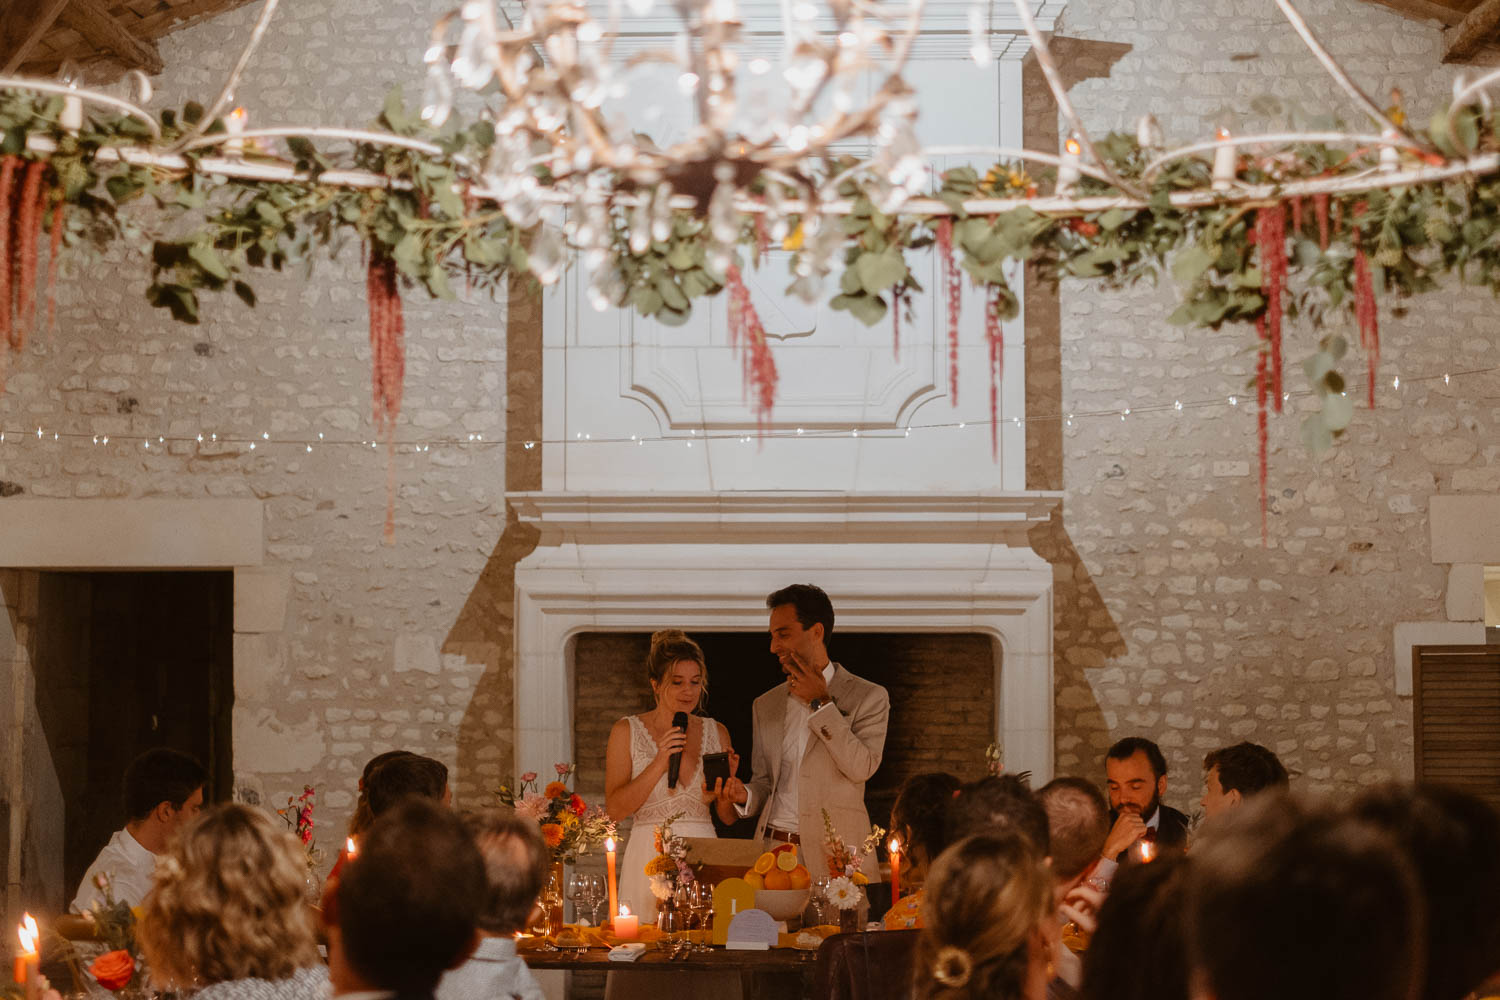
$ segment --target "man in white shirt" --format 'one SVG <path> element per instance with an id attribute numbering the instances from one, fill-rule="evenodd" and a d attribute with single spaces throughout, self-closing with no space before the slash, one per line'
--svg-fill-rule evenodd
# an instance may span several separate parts
<path id="1" fill-rule="evenodd" d="M 755 700 L 753 710 L 752 778 L 748 786 L 732 778 L 721 793 L 745 816 L 760 814 L 756 836 L 767 841 L 796 844 L 814 877 L 828 872 L 823 819 L 824 810 L 847 846 L 856 850 L 871 829 L 864 802 L 865 783 L 880 766 L 889 716 L 889 696 L 883 687 L 855 676 L 829 659 L 826 646 L 835 618 L 829 596 L 816 586 L 797 583 L 768 596 L 770 651 L 777 656 L 788 680 Z M 879 876 L 874 856 L 865 859 L 864 872 L 873 880 Z"/>
<path id="2" fill-rule="evenodd" d="M 145 751 L 128 766 L 124 778 L 126 826 L 115 833 L 85 873 L 71 909 L 82 914 L 105 895 L 99 883 L 107 876 L 114 901 L 137 906 L 151 889 L 157 857 L 165 852 L 175 831 L 200 812 L 207 773 L 201 764 L 190 756 L 171 749 L 161 748 Z"/>

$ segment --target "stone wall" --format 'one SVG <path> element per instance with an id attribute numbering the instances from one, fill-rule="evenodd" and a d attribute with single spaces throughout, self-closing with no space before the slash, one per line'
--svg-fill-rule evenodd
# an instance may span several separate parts
<path id="1" fill-rule="evenodd" d="M 1269 546 L 1260 546 L 1253 405 L 1227 406 L 1230 394 L 1253 400 L 1253 332 L 1243 327 L 1211 332 L 1170 326 L 1171 289 L 1106 292 L 1072 282 L 1060 289 L 1060 378 L 1064 413 L 1210 400 L 1227 405 L 1165 413 L 1080 418 L 1061 429 L 1060 473 L 1067 495 L 1060 521 L 1033 534 L 1037 549 L 1056 565 L 1057 764 L 1059 772 L 1102 777 L 1102 753 L 1113 739 L 1136 732 L 1158 738 L 1170 760 L 1172 803 L 1196 809 L 1204 751 L 1247 738 L 1277 750 L 1304 787 L 1342 791 L 1412 773 L 1411 701 L 1396 695 L 1392 627 L 1397 620 L 1444 620 L 1445 568 L 1431 563 L 1427 509 L 1430 494 L 1500 489 L 1500 382 L 1493 374 L 1442 380 L 1441 374 L 1497 365 L 1494 301 L 1482 293 L 1459 290 L 1425 296 L 1401 311 L 1385 301 L 1377 410 L 1359 410 L 1345 441 L 1318 459 L 1300 445 L 1297 423 L 1310 402 L 1293 397 L 1287 415 L 1271 419 Z M 1075 71 L 1071 97 L 1092 130 L 1133 129 L 1137 116 L 1153 110 L 1175 142 L 1208 136 L 1219 115 L 1229 110 L 1246 130 L 1330 112 L 1354 123 L 1360 118 L 1269 3 L 1239 4 L 1201 0 L 1072 0 L 1058 33 L 1095 68 L 1112 62 L 1106 79 Z M 1313 27 L 1370 94 L 1399 84 L 1418 123 L 1446 96 L 1455 69 L 1441 66 L 1440 32 L 1355 0 L 1298 0 Z M 1294 326 L 1287 338 L 1288 390 L 1305 389 L 1298 361 L 1313 349 L 1319 334 Z M 1048 455 L 1037 455 L 1032 484 L 1050 486 Z M 1346 361 L 1351 379 L 1362 378 L 1364 360 L 1356 349 Z M 1055 127 L 1046 113 L 1033 126 Z"/>

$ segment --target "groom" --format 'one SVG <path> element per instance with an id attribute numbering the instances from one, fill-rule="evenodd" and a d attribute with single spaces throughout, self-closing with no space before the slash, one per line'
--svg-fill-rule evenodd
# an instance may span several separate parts
<path id="1" fill-rule="evenodd" d="M 857 849 L 871 829 L 864 801 L 864 785 L 881 763 L 889 713 L 889 699 L 885 688 L 855 676 L 829 659 L 826 644 L 833 628 L 834 612 L 827 594 L 815 585 L 795 584 L 768 596 L 770 651 L 778 657 L 787 680 L 754 701 L 752 778 L 748 786 L 733 778 L 721 793 L 746 817 L 759 813 L 756 838 L 798 845 L 813 878 L 828 872 L 822 811 L 826 809 L 836 830 L 851 849 Z M 879 877 L 874 857 L 867 857 L 862 870 L 873 880 Z"/>

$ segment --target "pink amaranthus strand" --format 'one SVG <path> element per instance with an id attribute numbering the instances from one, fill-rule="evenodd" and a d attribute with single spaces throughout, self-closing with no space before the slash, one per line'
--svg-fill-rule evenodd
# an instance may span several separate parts
<path id="1" fill-rule="evenodd" d="M 936 235 L 947 302 L 947 329 L 951 402 L 956 405 L 958 398 L 958 352 L 962 289 L 960 272 L 955 259 L 953 244 L 953 219 L 946 217 L 939 222 Z"/>
<path id="2" fill-rule="evenodd" d="M 1003 325 L 1000 315 L 1000 291 L 992 285 L 988 292 L 985 320 L 985 337 L 989 350 L 990 408 L 992 439 L 992 456 L 998 461 L 998 413 L 999 391 L 1003 373 L 1003 360 L 1004 340 Z"/>
<path id="3" fill-rule="evenodd" d="M 396 265 L 389 252 L 379 245 L 371 245 L 367 268 L 367 292 L 371 346 L 373 422 L 378 435 L 387 445 L 387 503 L 383 535 L 387 544 L 393 544 L 395 483 L 394 442 L 395 425 L 401 406 L 404 378 L 404 320 Z"/>
<path id="4" fill-rule="evenodd" d="M 1360 231 L 1357 225 L 1353 227 L 1355 287 L 1355 310 L 1361 345 L 1366 354 L 1368 378 L 1368 405 L 1372 410 L 1375 406 L 1375 385 L 1380 354 L 1378 311 L 1370 266 L 1362 245 Z"/>
<path id="5" fill-rule="evenodd" d="M 1263 352 L 1269 352 L 1271 402 L 1277 413 L 1282 412 L 1283 381 L 1282 346 L 1282 321 L 1283 315 L 1282 296 L 1287 274 L 1285 208 L 1279 203 L 1273 207 L 1260 209 L 1256 214 L 1255 237 L 1259 252 L 1262 278 L 1261 288 L 1265 303 L 1262 330 L 1264 341 Z"/>
<path id="6" fill-rule="evenodd" d="M 1268 503 L 1268 429 L 1267 406 L 1268 385 L 1267 368 L 1267 352 L 1269 339 L 1267 316 L 1263 315 L 1256 321 L 1257 330 L 1261 343 L 1257 356 L 1256 382 L 1257 390 L 1257 438 L 1259 462 L 1259 487 L 1262 546 L 1268 546 L 1268 527 L 1267 523 Z"/>
<path id="7" fill-rule="evenodd" d="M 730 264 L 726 276 L 729 293 L 729 327 L 732 345 L 738 350 L 744 350 L 743 359 L 745 388 L 757 420 L 758 428 L 763 432 L 773 409 L 778 375 L 764 328 L 752 301 L 737 264 Z"/>

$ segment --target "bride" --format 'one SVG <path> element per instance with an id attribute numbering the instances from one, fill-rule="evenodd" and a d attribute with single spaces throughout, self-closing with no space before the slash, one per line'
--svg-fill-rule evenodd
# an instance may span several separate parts
<path id="1" fill-rule="evenodd" d="M 707 689 L 706 666 L 701 648 L 682 631 L 673 629 L 654 632 L 645 666 L 656 705 L 650 711 L 620 719 L 612 728 L 606 749 L 606 809 L 616 821 L 634 817 L 619 874 L 619 896 L 645 924 L 654 919 L 656 904 L 645 868 L 655 856 L 654 827 L 674 816 L 673 832 L 684 837 L 716 837 L 710 814 L 710 803 L 726 825 L 739 818 L 733 803 L 724 794 L 721 780 L 713 790 L 704 788 L 703 754 L 729 752 L 730 774 L 735 774 L 738 762 L 724 725 L 695 713 L 700 709 Z M 741 995 L 738 975 L 714 972 L 641 972 L 608 974 L 605 1000 L 709 996 L 725 1000 L 736 1000 Z M 682 753 L 677 787 L 668 789 L 667 774 L 671 755 Z M 687 713 L 689 723 L 685 732 L 672 726 L 677 712 Z"/>
<path id="2" fill-rule="evenodd" d="M 653 633 L 646 667 L 656 706 L 645 714 L 625 717 L 612 727 L 607 746 L 605 782 L 607 811 L 616 821 L 634 817 L 619 876 L 619 896 L 644 923 L 653 921 L 657 905 L 644 869 L 655 856 L 653 828 L 675 815 L 672 832 L 685 837 L 716 837 L 710 814 L 710 803 L 726 825 L 739 818 L 733 804 L 721 792 L 704 788 L 702 756 L 718 752 L 730 752 L 730 773 L 734 774 L 738 762 L 724 725 L 697 714 L 707 690 L 706 666 L 701 648 L 682 631 L 671 629 Z M 681 766 L 676 788 L 668 788 L 667 775 L 671 755 L 681 752 Z M 688 716 L 687 732 L 672 727 L 673 716 L 680 711 Z"/>

